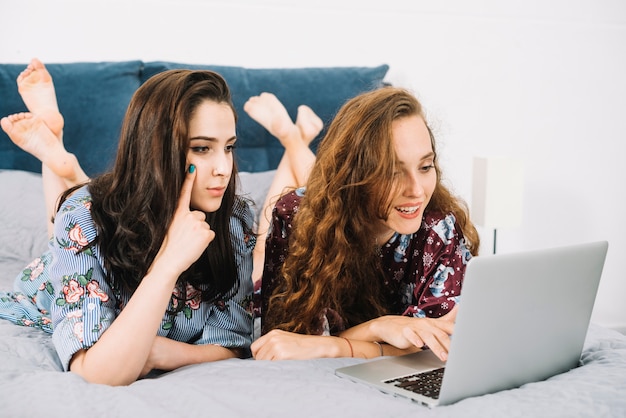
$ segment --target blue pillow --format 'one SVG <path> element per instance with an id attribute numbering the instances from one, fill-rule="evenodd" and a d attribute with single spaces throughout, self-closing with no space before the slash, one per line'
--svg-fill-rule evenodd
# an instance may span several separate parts
<path id="1" fill-rule="evenodd" d="M 222 74 L 231 87 L 235 107 L 239 118 L 237 159 L 239 170 L 253 172 L 272 170 L 277 167 L 284 150 L 277 140 L 243 111 L 243 105 L 249 97 L 265 91 L 274 93 L 283 103 L 294 121 L 299 104 L 307 104 L 317 113 L 327 126 L 343 103 L 358 94 L 381 86 L 388 69 L 387 65 L 372 67 L 351 67 L 252 69 L 237 67 L 187 64 L 168 62 L 157 62 L 125 61 L 114 62 L 45 64 L 54 80 L 60 109 L 65 118 L 64 141 L 66 148 L 77 156 L 86 173 L 93 177 L 109 169 L 114 161 L 122 121 L 132 95 L 143 82 L 156 73 L 174 68 L 211 69 Z M 27 64 L 0 64 L 0 117 L 27 110 L 17 91 L 16 78 Z M 40 162 L 14 145 L 4 132 L 0 131 L 0 169 L 18 169 L 36 172 L 42 171 Z M 319 139 L 325 134 L 324 130 L 312 144 L 314 152 Z"/>
<path id="2" fill-rule="evenodd" d="M 305 104 L 313 109 L 327 126 L 341 106 L 349 99 L 361 93 L 381 86 L 389 68 L 387 64 L 374 67 L 340 67 L 253 69 L 241 67 L 206 65 L 195 65 L 160 61 L 145 63 L 142 75 L 142 82 L 164 70 L 183 68 L 194 69 L 208 69 L 220 73 L 230 86 L 234 104 L 238 115 L 238 139 L 236 155 L 239 170 L 253 172 L 272 170 L 276 168 L 283 153 L 283 147 L 272 135 L 243 111 L 243 104 L 252 96 L 265 92 L 272 92 L 284 104 L 291 117 L 295 121 L 298 105 Z M 325 128 L 311 146 L 314 151 L 320 139 L 325 134 Z"/>
<path id="3" fill-rule="evenodd" d="M 87 174 L 92 177 L 105 171 L 111 166 L 116 152 L 122 120 L 131 97 L 140 84 L 141 61 L 114 62 L 45 64 L 53 78 L 60 110 L 65 119 L 64 144 L 68 150 L 76 155 Z M 19 73 L 26 68 L 26 64 L 1 64 L 0 69 L 0 116 L 5 116 L 10 114 L 27 110 L 17 91 L 16 79 Z M 41 172 L 41 164 L 38 160 L 15 146 L 4 132 L 0 130 L 0 168 Z"/>

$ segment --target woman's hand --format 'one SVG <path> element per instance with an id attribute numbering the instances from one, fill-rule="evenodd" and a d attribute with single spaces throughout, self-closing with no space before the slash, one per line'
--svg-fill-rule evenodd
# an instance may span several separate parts
<path id="1" fill-rule="evenodd" d="M 251 346 L 252 356 L 258 360 L 287 360 L 285 359 L 297 360 L 326 357 L 336 357 L 340 355 L 339 343 L 348 344 L 341 339 L 331 337 L 306 335 L 279 330 L 273 330 L 257 339 Z"/>
<path id="2" fill-rule="evenodd" d="M 458 307 L 456 305 L 449 313 L 439 318 L 419 318 L 403 316 L 386 316 L 375 319 L 370 325 L 373 331 L 381 340 L 401 349 L 406 349 L 412 346 L 419 348 L 426 346 L 439 358 L 443 361 L 447 361 L 447 355 L 450 345 L 450 336 L 452 335 Z"/>
<path id="3" fill-rule="evenodd" d="M 419 318 L 395 315 L 383 316 L 353 327 L 343 332 L 340 336 L 356 340 L 384 342 L 401 350 L 412 352 L 426 346 L 443 361 L 446 361 L 450 343 L 450 336 L 452 334 L 458 308 L 456 305 L 449 313 L 439 318 Z"/>
<path id="4" fill-rule="evenodd" d="M 150 269 L 151 271 L 158 262 L 160 268 L 171 269 L 174 278 L 176 278 L 200 257 L 215 236 L 206 220 L 206 216 L 204 212 L 190 209 L 191 194 L 197 170 L 188 172 L 182 186 L 180 198 L 172 220 L 162 245 Z"/>

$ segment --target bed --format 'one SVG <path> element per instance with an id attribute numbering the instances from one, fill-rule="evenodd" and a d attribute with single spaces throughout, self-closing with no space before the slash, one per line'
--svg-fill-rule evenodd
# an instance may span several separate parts
<path id="1" fill-rule="evenodd" d="M 492 416 L 549 417 L 619 417 L 626 416 L 626 336 L 594 324 L 590 326 L 579 367 L 541 382 L 527 384 L 519 388 L 464 400 L 452 405 L 431 409 L 402 398 L 395 397 L 335 375 L 334 369 L 366 360 L 346 358 L 275 362 L 235 359 L 189 366 L 167 373 L 151 376 L 124 387 L 113 387 L 87 383 L 76 374 L 63 372 L 48 334 L 38 329 L 16 325 L 0 319 L 0 417 L 62 416 L 86 413 L 95 417 L 249 416 L 272 417 L 314 416 L 351 417 L 394 417 L 405 416 L 444 417 L 488 417 Z M 4 152 L 0 146 L 0 273 L 0 290 L 11 290 L 14 277 L 47 246 L 41 181 L 36 164 L 27 165 L 15 150 Z M 273 173 L 272 144 L 259 142 L 242 163 L 240 192 L 260 204 Z M 2 69 L 0 64 L 0 95 L 15 87 L 2 84 Z M 54 79 L 63 79 L 64 64 L 60 64 Z M 251 157 L 253 151 L 268 156 L 260 161 Z M 104 168 L 90 164 L 91 176 Z M 324 121 L 332 115 L 333 109 L 328 109 Z M 337 98 L 335 106 L 344 99 Z M 1 108 L 2 114 L 10 113 Z"/>

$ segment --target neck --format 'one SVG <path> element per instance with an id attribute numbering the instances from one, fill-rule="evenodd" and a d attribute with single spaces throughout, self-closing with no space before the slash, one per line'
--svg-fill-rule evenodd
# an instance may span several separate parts
<path id="1" fill-rule="evenodd" d="M 384 228 L 386 229 L 375 234 L 375 244 L 378 248 L 379 247 L 383 245 L 388 241 L 389 241 L 395 232 L 396 231 L 390 230 L 392 229 Z"/>

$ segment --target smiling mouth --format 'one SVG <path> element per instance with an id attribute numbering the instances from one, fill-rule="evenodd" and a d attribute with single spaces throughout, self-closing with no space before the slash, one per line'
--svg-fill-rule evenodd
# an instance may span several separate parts
<path id="1" fill-rule="evenodd" d="M 420 206 L 418 204 L 417 206 L 397 207 L 395 207 L 396 210 L 403 214 L 410 215 L 415 213 L 419 210 Z"/>

